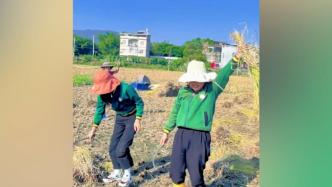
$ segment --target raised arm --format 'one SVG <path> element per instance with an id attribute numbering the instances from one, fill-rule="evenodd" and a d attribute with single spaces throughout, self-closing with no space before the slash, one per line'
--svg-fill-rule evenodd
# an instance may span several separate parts
<path id="1" fill-rule="evenodd" d="M 214 81 L 213 82 L 213 90 L 218 94 L 222 93 L 226 86 L 229 80 L 230 75 L 233 73 L 236 65 L 239 61 L 239 59 L 238 58 L 234 56 L 224 67 L 221 67 L 221 68 L 217 74 L 216 80 Z"/>

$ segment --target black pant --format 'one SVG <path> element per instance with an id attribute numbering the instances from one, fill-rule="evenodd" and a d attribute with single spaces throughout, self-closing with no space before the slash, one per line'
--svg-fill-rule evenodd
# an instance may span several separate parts
<path id="1" fill-rule="evenodd" d="M 203 174 L 203 170 L 205 169 L 205 165 L 210 155 L 210 144 L 211 140 L 210 133 L 208 132 L 182 128 L 178 128 L 174 139 L 171 160 L 170 176 L 173 182 L 173 183 L 180 184 L 184 182 L 185 178 L 185 169 L 188 169 L 192 186 L 205 186 Z"/>
<path id="2" fill-rule="evenodd" d="M 109 152 L 112 162 L 114 170 L 115 169 L 127 169 L 133 166 L 133 160 L 130 154 L 130 152 L 129 148 L 132 144 L 135 133 L 134 128 L 134 123 L 136 118 L 136 114 L 132 114 L 132 115 L 124 117 L 119 115 L 116 115 L 115 124 L 114 129 L 109 148 Z"/>

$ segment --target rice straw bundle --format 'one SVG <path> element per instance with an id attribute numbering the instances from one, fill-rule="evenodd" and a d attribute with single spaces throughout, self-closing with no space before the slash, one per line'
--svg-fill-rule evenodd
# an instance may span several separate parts
<path id="1" fill-rule="evenodd" d="M 259 100 L 259 79 L 260 75 L 259 60 L 259 50 L 257 47 L 247 44 L 246 42 L 243 34 L 237 31 L 234 31 L 231 35 L 232 38 L 236 43 L 238 47 L 238 52 L 241 56 L 243 62 L 247 64 L 249 68 L 249 75 L 253 78 L 255 85 L 255 108 L 258 112 Z"/>
<path id="2" fill-rule="evenodd" d="M 73 172 L 74 178 L 79 180 L 80 181 L 88 183 L 91 183 L 96 180 L 95 179 L 93 162 L 93 158 L 91 153 L 89 149 L 87 147 L 81 146 L 75 146 L 74 150 L 73 159 Z"/>

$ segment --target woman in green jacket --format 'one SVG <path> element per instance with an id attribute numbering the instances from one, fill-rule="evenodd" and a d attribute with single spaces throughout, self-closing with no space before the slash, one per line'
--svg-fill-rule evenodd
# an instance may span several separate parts
<path id="1" fill-rule="evenodd" d="M 174 140 L 171 161 L 170 176 L 173 182 L 173 186 L 184 186 L 185 173 L 185 169 L 188 169 L 190 176 L 192 186 L 205 186 L 203 172 L 206 163 L 210 154 L 210 145 L 211 139 L 210 134 L 215 108 L 216 101 L 218 97 L 223 91 L 229 80 L 229 76 L 233 73 L 235 62 L 238 62 L 238 56 L 236 56 L 223 67 L 221 69 L 217 74 L 213 72 L 207 73 L 203 62 L 194 60 L 189 62 L 186 73 L 179 78 L 179 82 L 187 83 L 187 86 L 180 89 L 174 104 L 168 120 L 163 129 L 163 135 L 159 144 L 164 145 L 168 140 L 169 133 L 176 127 L 178 127 Z"/>

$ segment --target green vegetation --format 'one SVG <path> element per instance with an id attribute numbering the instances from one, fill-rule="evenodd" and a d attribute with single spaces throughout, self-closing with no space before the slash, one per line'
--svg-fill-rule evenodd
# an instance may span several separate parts
<path id="1" fill-rule="evenodd" d="M 84 74 L 76 74 L 75 76 L 74 74 L 73 81 L 73 85 L 76 86 L 92 85 L 92 77 L 91 79 L 90 75 Z"/>
<path id="2" fill-rule="evenodd" d="M 104 58 L 100 56 L 85 55 L 81 55 L 74 58 L 74 64 L 100 66 L 103 62 L 108 61 L 113 62 L 114 66 L 127 67 L 151 69 L 160 69 L 174 71 L 184 70 L 184 64 L 181 59 L 171 61 L 165 60 L 167 59 L 156 58 L 134 57 L 112 57 Z M 169 61 L 170 63 L 168 67 L 168 65 Z"/>
<path id="3" fill-rule="evenodd" d="M 174 45 L 170 43 L 166 42 L 154 42 L 151 47 L 150 54 L 152 57 L 149 58 L 141 57 L 135 57 L 131 56 L 125 57 L 119 56 L 120 38 L 118 34 L 110 33 L 105 34 L 98 35 L 99 42 L 95 44 L 95 52 L 93 57 L 92 54 L 92 40 L 84 38 L 75 35 L 75 48 L 74 55 L 75 53 L 74 62 L 75 64 L 94 65 L 99 65 L 106 61 L 114 62 L 123 67 L 136 67 L 154 69 L 162 69 L 174 71 L 181 71 L 185 70 L 186 64 L 188 62 L 191 60 L 199 60 L 204 62 L 208 62 L 203 52 L 205 46 L 210 45 L 214 43 L 214 41 L 210 39 L 205 39 L 197 38 L 187 42 L 181 46 Z M 166 56 L 179 57 L 175 60 L 168 60 L 161 58 L 154 57 L 152 56 L 161 56 L 168 57 Z"/>
<path id="4" fill-rule="evenodd" d="M 182 46 L 178 46 L 171 44 L 167 42 L 155 42 L 153 43 L 152 44 L 151 51 L 150 55 L 155 56 L 167 56 L 182 57 L 183 55 L 183 48 Z"/>
<path id="5" fill-rule="evenodd" d="M 184 61 L 197 60 L 207 62 L 207 60 L 203 52 L 204 45 L 210 45 L 214 43 L 214 41 L 210 39 L 205 39 L 198 38 L 194 39 L 185 43 L 184 45 L 183 54 Z"/>
<path id="6" fill-rule="evenodd" d="M 89 39 L 83 38 L 78 36 L 74 36 L 75 42 L 75 47 L 74 54 L 77 55 L 82 55 L 91 54 L 92 52 L 92 41 Z"/>
<path id="7" fill-rule="evenodd" d="M 120 40 L 120 36 L 113 33 L 107 33 L 109 34 L 105 34 L 99 35 L 99 39 L 98 48 L 100 50 L 100 54 L 103 56 L 119 56 Z"/>
<path id="8" fill-rule="evenodd" d="M 259 168 L 259 163 L 258 159 L 252 159 L 250 160 L 244 159 L 237 155 L 231 155 L 231 156 L 224 160 L 225 163 L 226 161 L 229 165 L 229 168 L 230 172 L 238 172 L 243 174 L 247 176 L 255 176 Z"/>

